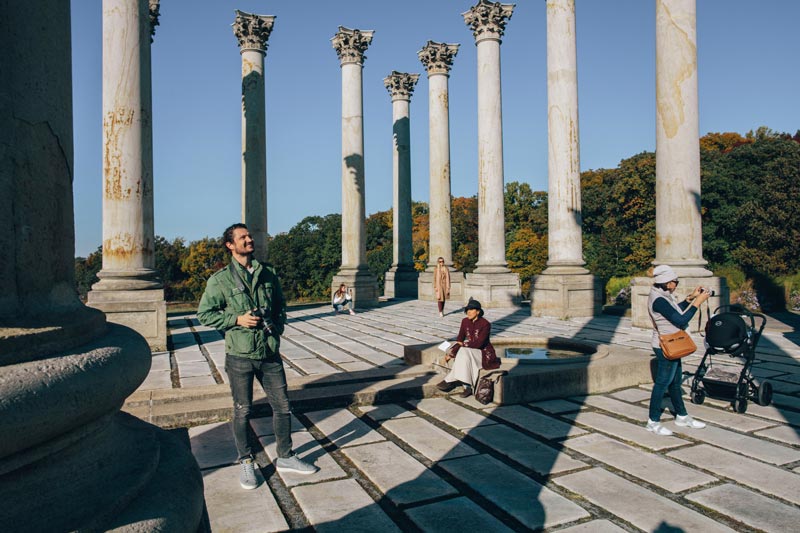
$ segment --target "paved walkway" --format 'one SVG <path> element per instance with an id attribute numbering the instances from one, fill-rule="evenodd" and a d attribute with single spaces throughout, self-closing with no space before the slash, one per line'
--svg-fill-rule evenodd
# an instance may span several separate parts
<path id="1" fill-rule="evenodd" d="M 707 429 L 687 431 L 674 425 L 668 413 L 661 419 L 677 433 L 672 437 L 656 437 L 643 428 L 649 397 L 648 385 L 597 395 L 566 398 L 514 406 L 486 406 L 453 395 L 389 404 L 295 413 L 293 435 L 296 453 L 321 467 L 313 476 L 282 475 L 273 471 L 274 441 L 269 417 L 253 420 L 253 432 L 264 449 L 257 457 L 265 483 L 252 492 L 239 489 L 235 449 L 227 422 L 190 428 L 191 446 L 204 475 L 209 519 L 213 531 L 280 531 L 311 526 L 318 531 L 521 531 L 544 528 L 549 531 L 796 531 L 800 518 L 800 334 L 786 327 L 768 330 L 759 345 L 755 375 L 772 380 L 776 392 L 773 406 L 750 405 L 746 414 L 734 414 L 727 403 L 708 399 L 703 406 L 687 404 L 692 415 L 709 423 Z M 330 314 L 327 307 L 292 310 L 282 346 L 289 376 L 317 375 L 402 365 L 402 345 L 439 341 L 453 336 L 463 315 L 456 311 L 440 320 L 431 302 L 392 302 L 354 316 Z M 169 320 L 174 351 L 154 356 L 154 368 L 143 387 L 188 387 L 225 382 L 220 335 L 199 326 L 191 315 Z M 556 335 L 629 346 L 647 356 L 650 332 L 631 327 L 628 319 L 604 316 L 589 320 L 531 319 L 527 309 L 497 309 L 486 312 L 496 336 Z M 685 367 L 692 368 L 700 358 L 691 357 Z M 726 357 L 718 363 L 739 367 Z"/>

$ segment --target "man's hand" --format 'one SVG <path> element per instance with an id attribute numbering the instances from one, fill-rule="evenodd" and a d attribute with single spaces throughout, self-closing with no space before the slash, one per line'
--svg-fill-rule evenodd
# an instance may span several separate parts
<path id="1" fill-rule="evenodd" d="M 237 317 L 236 325 L 248 328 L 255 328 L 260 323 L 261 319 L 248 313 L 246 313 Z"/>

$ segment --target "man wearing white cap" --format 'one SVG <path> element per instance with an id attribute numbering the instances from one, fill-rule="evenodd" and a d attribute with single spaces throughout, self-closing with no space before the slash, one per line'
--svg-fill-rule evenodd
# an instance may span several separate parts
<path id="1" fill-rule="evenodd" d="M 649 406 L 649 418 L 646 428 L 655 434 L 665 436 L 672 435 L 672 431 L 660 424 L 661 404 L 665 391 L 669 392 L 671 401 L 676 413 L 675 424 L 678 426 L 699 429 L 705 427 L 705 423 L 693 419 L 687 412 L 681 393 L 682 367 L 680 359 L 670 360 L 665 358 L 659 343 L 659 335 L 665 335 L 677 332 L 686 328 L 702 302 L 706 301 L 710 295 L 709 291 L 699 286 L 682 302 L 677 303 L 673 295 L 679 283 L 678 276 L 669 265 L 657 265 L 653 271 L 654 283 L 648 298 L 648 311 L 654 324 L 652 339 L 652 346 L 657 362 L 657 368 Z"/>

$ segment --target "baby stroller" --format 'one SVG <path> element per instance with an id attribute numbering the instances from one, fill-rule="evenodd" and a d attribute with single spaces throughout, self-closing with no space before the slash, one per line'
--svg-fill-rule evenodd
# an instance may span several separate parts
<path id="1" fill-rule="evenodd" d="M 746 413 L 748 400 L 756 401 L 759 405 L 766 406 L 770 404 L 772 399 L 772 384 L 765 380 L 757 382 L 750 373 L 754 361 L 756 347 L 766 323 L 766 316 L 751 312 L 739 305 L 723 305 L 716 309 L 707 322 L 705 330 L 706 351 L 693 377 L 691 387 L 691 402 L 697 404 L 702 404 L 707 396 L 718 399 L 730 400 L 734 410 L 739 413 Z M 723 353 L 733 358 L 744 362 L 740 373 L 713 366 L 712 356 Z M 756 327 L 757 320 L 761 323 Z"/>

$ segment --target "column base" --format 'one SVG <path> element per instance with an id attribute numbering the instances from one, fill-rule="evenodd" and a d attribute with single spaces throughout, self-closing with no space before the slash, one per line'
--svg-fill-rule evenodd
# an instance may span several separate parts
<path id="1" fill-rule="evenodd" d="M 361 269 L 342 269 L 332 279 L 331 294 L 339 288 L 340 284 L 344 283 L 350 288 L 353 300 L 354 307 L 368 308 L 377 306 L 379 297 L 378 286 L 376 279 L 365 267 Z"/>
<path id="2" fill-rule="evenodd" d="M 478 300 L 485 307 L 509 307 L 518 305 L 521 301 L 521 288 L 518 274 L 505 269 L 505 272 L 474 272 L 466 275 L 463 299 L 465 303 L 471 298 Z"/>
<path id="3" fill-rule="evenodd" d="M 418 283 L 418 299 L 425 301 L 437 301 L 434 285 L 434 276 L 435 266 L 429 268 L 419 274 Z M 465 277 L 464 273 L 449 266 L 450 274 L 450 300 L 461 303 L 464 299 L 464 289 Z"/>
<path id="4" fill-rule="evenodd" d="M 531 315 L 539 317 L 552 317 L 562 319 L 577 317 L 592 317 L 597 315 L 601 310 L 603 289 L 600 281 L 582 267 L 555 267 L 546 269 L 541 275 L 534 276 L 531 283 Z"/>
<path id="5" fill-rule="evenodd" d="M 676 300 L 680 302 L 699 285 L 713 290 L 716 294 L 708 299 L 708 307 L 710 311 L 706 313 L 706 305 L 702 306 L 702 315 L 699 328 L 696 316 L 690 322 L 689 331 L 695 332 L 704 330 L 709 313 L 714 311 L 718 306 L 730 304 L 730 296 L 726 278 L 716 277 L 681 277 L 679 285 L 674 294 Z M 633 326 L 652 330 L 653 324 L 648 312 L 647 303 L 653 281 L 653 277 L 638 277 L 631 280 L 631 317 Z"/>
<path id="6" fill-rule="evenodd" d="M 152 351 L 167 351 L 167 326 L 166 305 L 163 289 L 137 290 L 98 290 L 94 288 L 88 294 L 87 305 L 105 313 L 109 322 L 127 326 L 143 336 L 148 343 Z"/>
<path id="7" fill-rule="evenodd" d="M 385 273 L 384 284 L 384 296 L 394 298 L 417 298 L 418 292 L 418 278 L 419 274 L 413 267 L 406 265 L 393 266 L 393 267 Z"/>

